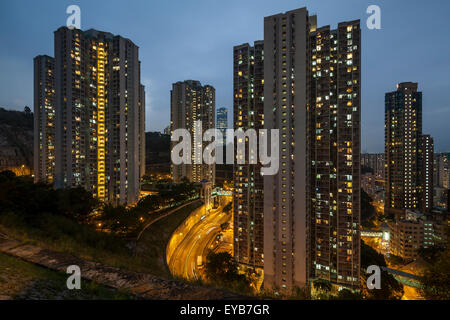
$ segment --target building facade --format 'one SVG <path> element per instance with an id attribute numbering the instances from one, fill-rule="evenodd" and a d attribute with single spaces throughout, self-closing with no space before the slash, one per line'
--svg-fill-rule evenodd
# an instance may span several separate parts
<path id="1" fill-rule="evenodd" d="M 433 207 L 434 184 L 433 179 L 434 155 L 434 143 L 433 138 L 429 135 L 422 135 L 422 166 L 423 170 L 422 179 L 423 194 L 421 203 L 422 207 L 421 208 L 422 212 L 429 212 Z"/>
<path id="2" fill-rule="evenodd" d="M 171 164 L 171 171 L 172 179 L 176 182 L 180 182 L 183 178 L 187 178 L 192 182 L 200 182 L 205 179 L 215 185 L 215 164 L 209 165 L 203 163 L 202 154 L 197 154 L 197 148 L 194 146 L 201 146 L 203 151 L 210 142 L 203 141 L 203 134 L 206 130 L 215 128 L 215 88 L 209 85 L 202 86 L 199 81 L 191 80 L 187 80 L 181 82 L 173 83 L 171 93 L 171 134 L 177 129 L 185 129 L 190 133 L 191 139 L 191 164 L 183 164 L 177 165 Z M 172 142 L 172 149 L 177 142 Z M 201 120 L 201 126 L 196 122 Z"/>
<path id="3" fill-rule="evenodd" d="M 415 259 L 418 255 L 418 251 L 421 247 L 423 243 L 424 236 L 423 231 L 423 223 L 419 221 L 398 220 L 398 221 L 389 223 L 390 231 L 390 253 L 394 255 L 398 256 L 406 260 L 411 260 Z"/>
<path id="4" fill-rule="evenodd" d="M 262 269 L 264 265 L 264 182 L 261 172 L 261 164 L 250 164 L 250 151 L 249 141 L 250 137 L 245 137 L 245 163 L 239 164 L 235 162 L 233 173 L 233 204 L 234 238 L 234 256 L 239 264 Z M 264 41 L 256 41 L 253 46 L 244 44 L 234 47 L 233 88 L 234 95 L 233 106 L 233 116 L 234 130 L 242 129 L 244 132 L 250 129 L 257 133 L 264 128 Z M 234 149 L 237 156 L 237 148 L 235 144 Z"/>
<path id="5" fill-rule="evenodd" d="M 390 231 L 390 253 L 394 255 L 398 256 L 407 261 L 414 260 L 419 256 L 419 249 L 424 248 L 429 248 L 435 246 L 445 246 L 447 242 L 447 237 L 446 233 L 447 221 L 445 220 L 439 221 L 428 216 L 406 211 L 406 214 L 404 218 L 388 223 Z"/>
<path id="6" fill-rule="evenodd" d="M 56 125 L 55 102 L 55 62 L 54 58 L 44 55 L 39 55 L 34 58 L 34 135 L 34 178 L 35 182 L 40 181 L 53 184 L 55 175 L 55 133 Z"/>
<path id="7" fill-rule="evenodd" d="M 310 34 L 309 53 L 310 60 L 308 82 L 308 145 L 307 154 L 308 172 L 307 176 L 308 186 L 308 211 L 309 227 L 310 276 L 315 279 L 325 279 L 339 287 L 359 289 L 360 273 L 360 246 L 361 162 L 360 158 L 361 150 L 361 37 L 360 20 L 339 23 L 337 29 L 332 29 L 328 26 L 317 29 Z"/>
<path id="8" fill-rule="evenodd" d="M 307 236 L 309 232 L 307 227 L 306 178 L 306 123 L 307 101 L 306 90 L 307 82 L 308 40 L 309 32 L 313 27 L 313 17 L 309 17 L 307 9 L 300 9 L 264 18 L 264 48 L 265 52 L 264 69 L 264 129 L 279 129 L 280 167 L 278 174 L 264 177 L 264 285 L 266 289 L 280 290 L 289 294 L 295 286 L 302 287 L 308 285 L 309 278 L 308 265 Z"/>
<path id="9" fill-rule="evenodd" d="M 62 27 L 55 32 L 55 111 L 56 115 L 55 128 L 55 187 L 60 188 L 82 186 L 100 200 L 116 204 L 129 204 L 138 201 L 140 187 L 140 178 L 145 172 L 145 90 L 140 81 L 140 64 L 137 46 L 130 40 L 110 33 L 93 30 L 84 31 Z"/>
<path id="10" fill-rule="evenodd" d="M 422 155 L 422 93 L 418 91 L 418 84 L 410 82 L 397 84 L 397 91 L 386 93 L 385 100 L 385 155 L 386 167 L 385 178 L 386 182 L 385 199 L 385 213 L 402 214 L 405 209 L 413 209 L 420 210 L 423 192 L 422 183 L 422 168 L 423 164 Z"/>
<path id="11" fill-rule="evenodd" d="M 317 279 L 325 279 L 336 285 L 355 289 L 359 288 L 360 251 L 360 91 L 361 69 L 360 46 L 361 40 L 359 21 L 340 23 L 335 31 L 327 27 L 317 29 L 316 16 L 309 16 L 307 9 L 303 8 L 265 18 L 264 33 L 265 66 L 264 71 L 264 118 L 265 129 L 280 129 L 280 171 L 276 176 L 264 176 L 264 287 L 289 292 L 295 287 L 302 287 Z"/>

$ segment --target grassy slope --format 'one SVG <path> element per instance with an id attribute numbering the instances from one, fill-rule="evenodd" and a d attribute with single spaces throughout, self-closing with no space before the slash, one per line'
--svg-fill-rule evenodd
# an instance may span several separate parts
<path id="1" fill-rule="evenodd" d="M 61 216 L 44 216 L 35 227 L 20 220 L 13 214 L 6 214 L 0 215 L 0 231 L 16 239 L 45 248 L 74 255 L 78 257 L 116 267 L 138 272 L 143 272 L 168 278 L 170 275 L 164 264 L 164 257 L 166 245 L 172 233 L 199 204 L 192 204 L 156 222 L 144 232 L 138 249 L 135 254 L 127 245 L 127 241 L 111 235 L 99 232 L 88 226 L 79 225 Z"/>
<path id="2" fill-rule="evenodd" d="M 132 296 L 100 285 L 93 282 L 81 281 L 81 290 L 68 290 L 66 286 L 67 275 L 62 273 L 53 271 L 31 264 L 10 256 L 0 253 L 0 298 L 27 299 L 90 299 L 130 299 Z"/>

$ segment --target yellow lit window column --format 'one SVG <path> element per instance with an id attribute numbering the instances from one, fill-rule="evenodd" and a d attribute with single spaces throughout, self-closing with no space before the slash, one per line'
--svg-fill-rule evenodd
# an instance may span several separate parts
<path id="1" fill-rule="evenodd" d="M 97 45 L 97 196 L 99 200 L 104 201 L 106 193 L 105 180 L 105 170 L 106 172 L 105 163 L 105 101 L 106 103 L 105 94 L 105 72 L 106 56 L 103 42 Z"/>

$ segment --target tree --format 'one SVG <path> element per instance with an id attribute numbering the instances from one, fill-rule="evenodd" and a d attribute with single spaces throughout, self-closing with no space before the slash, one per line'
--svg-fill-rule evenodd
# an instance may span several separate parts
<path id="1" fill-rule="evenodd" d="M 448 250 L 441 253 L 435 262 L 427 266 L 424 271 L 421 280 L 422 286 L 421 293 L 426 299 L 431 300 L 450 300 L 450 276 L 449 272 L 450 268 L 450 253 Z"/>
<path id="2" fill-rule="evenodd" d="M 94 198 L 93 198 L 92 194 L 81 187 L 75 187 L 77 188 L 72 188 L 56 190 L 57 202 L 57 211 L 76 221 L 81 223 L 85 222 L 87 218 L 98 205 L 98 201 Z"/>
<path id="3" fill-rule="evenodd" d="M 436 245 L 431 247 L 425 248 L 421 247 L 418 251 L 419 256 L 428 263 L 432 263 L 438 259 L 440 258 L 440 256 L 445 250 L 444 246 L 436 246 Z"/>
<path id="4" fill-rule="evenodd" d="M 232 207 L 232 201 L 231 201 L 224 207 L 223 212 L 228 213 L 231 211 Z"/>
<path id="5" fill-rule="evenodd" d="M 337 300 L 360 300 L 364 297 L 359 293 L 357 293 L 350 291 L 352 290 L 344 289 L 340 291 L 339 291 L 336 297 L 334 298 Z"/>
<path id="6" fill-rule="evenodd" d="M 216 253 L 210 252 L 207 257 L 207 261 L 205 267 L 205 272 L 208 278 L 214 282 L 220 283 L 225 281 L 230 280 L 236 275 L 238 270 L 237 265 L 233 258 L 229 253 L 225 252 Z"/>
<path id="7" fill-rule="evenodd" d="M 315 289 L 322 291 L 326 293 L 328 293 L 332 290 L 332 286 L 330 282 L 326 280 L 320 279 L 316 280 L 313 283 Z"/>
<path id="8" fill-rule="evenodd" d="M 123 221 L 128 216 L 126 213 L 126 208 L 122 206 L 114 206 L 110 204 L 104 204 L 102 209 L 102 213 L 100 218 L 101 220 L 101 225 L 102 229 L 108 229 L 113 232 L 117 232 L 121 230 L 125 226 L 128 224 Z"/>
<path id="9" fill-rule="evenodd" d="M 361 222 L 363 226 L 363 227 L 370 228 L 374 227 L 373 219 L 374 219 L 376 215 L 376 211 L 374 207 L 371 203 L 373 200 L 362 188 L 361 190 Z"/>
<path id="10" fill-rule="evenodd" d="M 30 178 L 24 177 L 17 177 L 11 172 L 0 172 L 0 210 L 13 212 L 23 218 L 25 222 L 36 225 L 38 224 L 42 214 L 63 215 L 77 222 L 84 222 L 88 216 L 98 204 L 97 200 L 93 198 L 92 194 L 80 187 L 66 189 L 54 190 L 51 185 L 40 182 L 34 183 Z"/>
<path id="11" fill-rule="evenodd" d="M 380 267 L 387 267 L 386 261 L 384 256 L 376 251 L 376 250 L 369 246 L 363 241 L 361 239 L 361 268 L 365 270 L 371 265 L 376 265 Z"/>
<path id="12" fill-rule="evenodd" d="M 225 222 L 221 224 L 220 227 L 221 231 L 222 231 L 226 230 L 229 226 L 229 222 Z"/>
<path id="13" fill-rule="evenodd" d="M 238 273 L 238 267 L 236 262 L 232 256 L 227 252 L 215 253 L 211 251 L 207 256 L 205 267 L 205 273 L 209 281 L 220 287 L 229 289 L 244 293 L 248 293 L 252 292 L 251 286 L 251 282 L 246 275 Z"/>
<path id="14" fill-rule="evenodd" d="M 293 299 L 298 300 L 311 300 L 311 293 L 309 287 L 306 286 L 302 287 L 294 286 L 293 293 L 293 295 L 289 298 Z"/>
<path id="15" fill-rule="evenodd" d="M 362 294 L 366 299 L 379 300 L 400 300 L 404 293 L 403 286 L 393 276 L 385 271 L 381 271 L 381 289 L 368 290 L 367 285 L 367 280 L 370 275 L 366 273 L 367 269 L 370 265 L 376 265 L 380 267 L 386 267 L 387 265 L 384 256 L 372 248 L 361 241 L 361 279 Z"/>

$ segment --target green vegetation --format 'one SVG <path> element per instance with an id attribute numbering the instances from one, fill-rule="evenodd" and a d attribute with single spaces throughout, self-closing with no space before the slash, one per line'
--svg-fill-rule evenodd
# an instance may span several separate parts
<path id="1" fill-rule="evenodd" d="M 449 272 L 450 268 L 450 250 L 436 250 L 431 264 L 427 265 L 423 273 L 421 280 L 422 288 L 420 291 L 422 296 L 430 300 L 450 300 L 450 276 Z"/>
<path id="2" fill-rule="evenodd" d="M 15 152 L 21 162 L 29 168 L 32 166 L 33 160 L 33 115 L 28 107 L 25 107 L 25 111 L 22 112 L 0 108 L 0 139 L 2 142 L 2 150 L 0 150 L 1 155 L 4 151 Z"/>
<path id="3" fill-rule="evenodd" d="M 102 230 L 113 232 L 114 234 L 129 237 L 135 237 L 141 229 L 143 225 L 159 217 L 168 211 L 180 205 L 198 197 L 198 192 L 194 184 L 184 180 L 181 184 L 172 184 L 169 189 L 163 189 L 162 187 L 156 195 L 150 195 L 140 200 L 135 206 L 128 208 L 121 206 L 114 206 L 107 204 L 103 205 L 100 210 L 100 214 L 96 215 L 92 222 L 94 225 L 100 225 Z"/>
<path id="4" fill-rule="evenodd" d="M 139 223 L 139 227 L 166 212 L 160 211 L 146 215 L 147 221 L 140 221 L 139 217 L 144 214 L 146 209 L 163 205 L 173 199 L 180 201 L 194 193 L 188 185 L 182 185 L 174 192 L 159 197 L 145 198 L 135 207 L 127 209 L 120 207 L 116 208 L 109 206 L 100 207 L 89 193 L 80 188 L 60 190 L 54 190 L 48 185 L 40 183 L 34 184 L 30 178 L 17 177 L 10 171 L 0 172 L 0 231 L 17 239 L 49 249 L 67 253 L 86 259 L 100 262 L 108 265 L 140 272 L 146 272 L 157 275 L 159 269 L 153 271 L 152 267 L 159 264 L 154 262 L 156 256 L 163 261 L 163 253 L 155 250 L 149 253 L 136 254 L 133 249 L 135 242 L 129 240 L 126 236 L 137 230 L 133 226 Z M 154 224 L 160 227 L 151 231 L 156 240 L 150 247 L 165 249 L 165 242 L 172 233 L 166 233 L 178 226 L 190 212 L 191 205 L 175 213 L 183 216 L 177 220 L 171 220 L 169 216 Z M 109 228 L 109 232 L 102 232 L 98 230 L 98 223 L 102 224 L 103 231 Z M 122 226 L 127 226 L 128 233 L 120 233 Z M 165 226 L 166 218 L 169 223 Z M 92 210 L 97 213 L 91 215 Z"/>
<path id="5" fill-rule="evenodd" d="M 227 214 L 231 212 L 232 208 L 232 201 L 231 201 L 224 207 L 223 212 L 227 213 Z"/>
<path id="6" fill-rule="evenodd" d="M 0 107 L 0 125 L 9 125 L 15 127 L 22 128 L 26 128 L 32 130 L 33 128 L 33 115 L 28 107 L 25 107 L 24 111 L 7 110 Z"/>
<path id="7" fill-rule="evenodd" d="M 97 205 L 97 201 L 92 198 L 91 194 L 81 188 L 76 188 L 61 190 L 53 190 L 51 186 L 47 184 L 41 183 L 33 184 L 31 177 L 16 177 L 14 173 L 10 171 L 4 171 L 0 173 L 0 214 L 7 212 L 12 212 L 31 225 L 37 224 L 41 214 L 45 213 L 54 215 L 63 216 L 80 223 L 85 222 L 92 211 Z"/>
<path id="8" fill-rule="evenodd" d="M 408 262 L 399 256 L 393 255 L 395 254 L 390 254 L 388 258 L 387 259 L 390 265 L 397 267 L 401 267 L 406 265 Z"/>
<path id="9" fill-rule="evenodd" d="M 238 265 L 232 256 L 227 252 L 223 252 L 217 253 L 211 252 L 207 255 L 205 268 L 205 272 L 208 282 L 209 282 L 218 287 L 245 294 L 251 294 L 253 291 L 251 287 L 252 281 L 249 274 L 240 274 L 238 271 Z"/>
<path id="10" fill-rule="evenodd" d="M 361 293 L 357 293 L 347 289 L 342 289 L 344 290 L 339 291 L 336 297 L 335 296 L 335 300 L 359 300 L 363 299 L 363 295 L 362 297 Z"/>
<path id="11" fill-rule="evenodd" d="M 428 263 L 433 263 L 438 260 L 443 253 L 445 253 L 446 250 L 444 246 L 431 246 L 433 247 L 423 248 L 419 249 L 418 253 L 421 258 Z"/>
<path id="12" fill-rule="evenodd" d="M 399 300 L 403 295 L 403 286 L 390 274 L 382 270 L 381 273 L 381 289 L 368 290 L 366 285 L 367 280 L 370 275 L 365 272 L 370 265 L 376 265 L 380 267 L 386 267 L 387 265 L 384 256 L 372 248 L 361 241 L 361 268 L 360 272 L 361 290 L 360 292 L 356 292 L 346 289 L 339 291 L 336 290 L 329 281 L 318 279 L 313 282 L 314 293 L 313 295 L 315 299 L 328 300 Z"/>
<path id="13" fill-rule="evenodd" d="M 82 281 L 81 290 L 68 290 L 66 284 L 67 275 L 60 272 L 53 271 L 31 264 L 10 256 L 0 253 L 0 296 L 16 299 L 46 299 L 50 300 L 57 299 L 109 299 L 130 299 L 134 297 L 130 294 L 105 287 L 94 282 L 86 281 Z"/>
<path id="14" fill-rule="evenodd" d="M 197 197 L 197 191 L 193 184 L 186 182 L 174 185 L 168 190 L 162 190 L 159 194 L 148 196 L 140 200 L 137 205 L 129 208 L 107 204 L 101 204 L 88 192 L 81 187 L 55 190 L 49 184 L 39 183 L 34 184 L 30 177 L 16 177 L 12 171 L 2 171 L 0 175 L 0 215 L 6 212 L 13 213 L 30 226 L 34 226 L 40 223 L 41 215 L 50 216 L 63 216 L 76 223 L 94 225 L 105 231 L 126 237 L 134 237 L 143 224 L 160 216 L 164 211 L 180 205 Z"/>
<path id="15" fill-rule="evenodd" d="M 365 272 L 370 265 L 376 265 L 380 267 L 387 267 L 387 265 L 384 256 L 372 248 L 361 241 L 361 271 L 362 293 L 365 299 L 378 300 L 400 300 L 404 293 L 403 287 L 393 276 L 385 271 L 381 270 L 381 289 L 368 290 L 366 285 L 367 279 L 370 275 Z"/>
<path id="16" fill-rule="evenodd" d="M 321 279 L 320 279 L 313 281 L 313 285 L 315 289 L 320 290 L 326 292 L 331 292 L 332 288 L 331 282 Z"/>
<path id="17" fill-rule="evenodd" d="M 362 188 L 361 191 L 361 225 L 365 228 L 371 229 L 371 228 L 375 227 L 374 221 L 376 218 L 376 211 L 374 207 L 371 203 L 373 200 Z"/>

